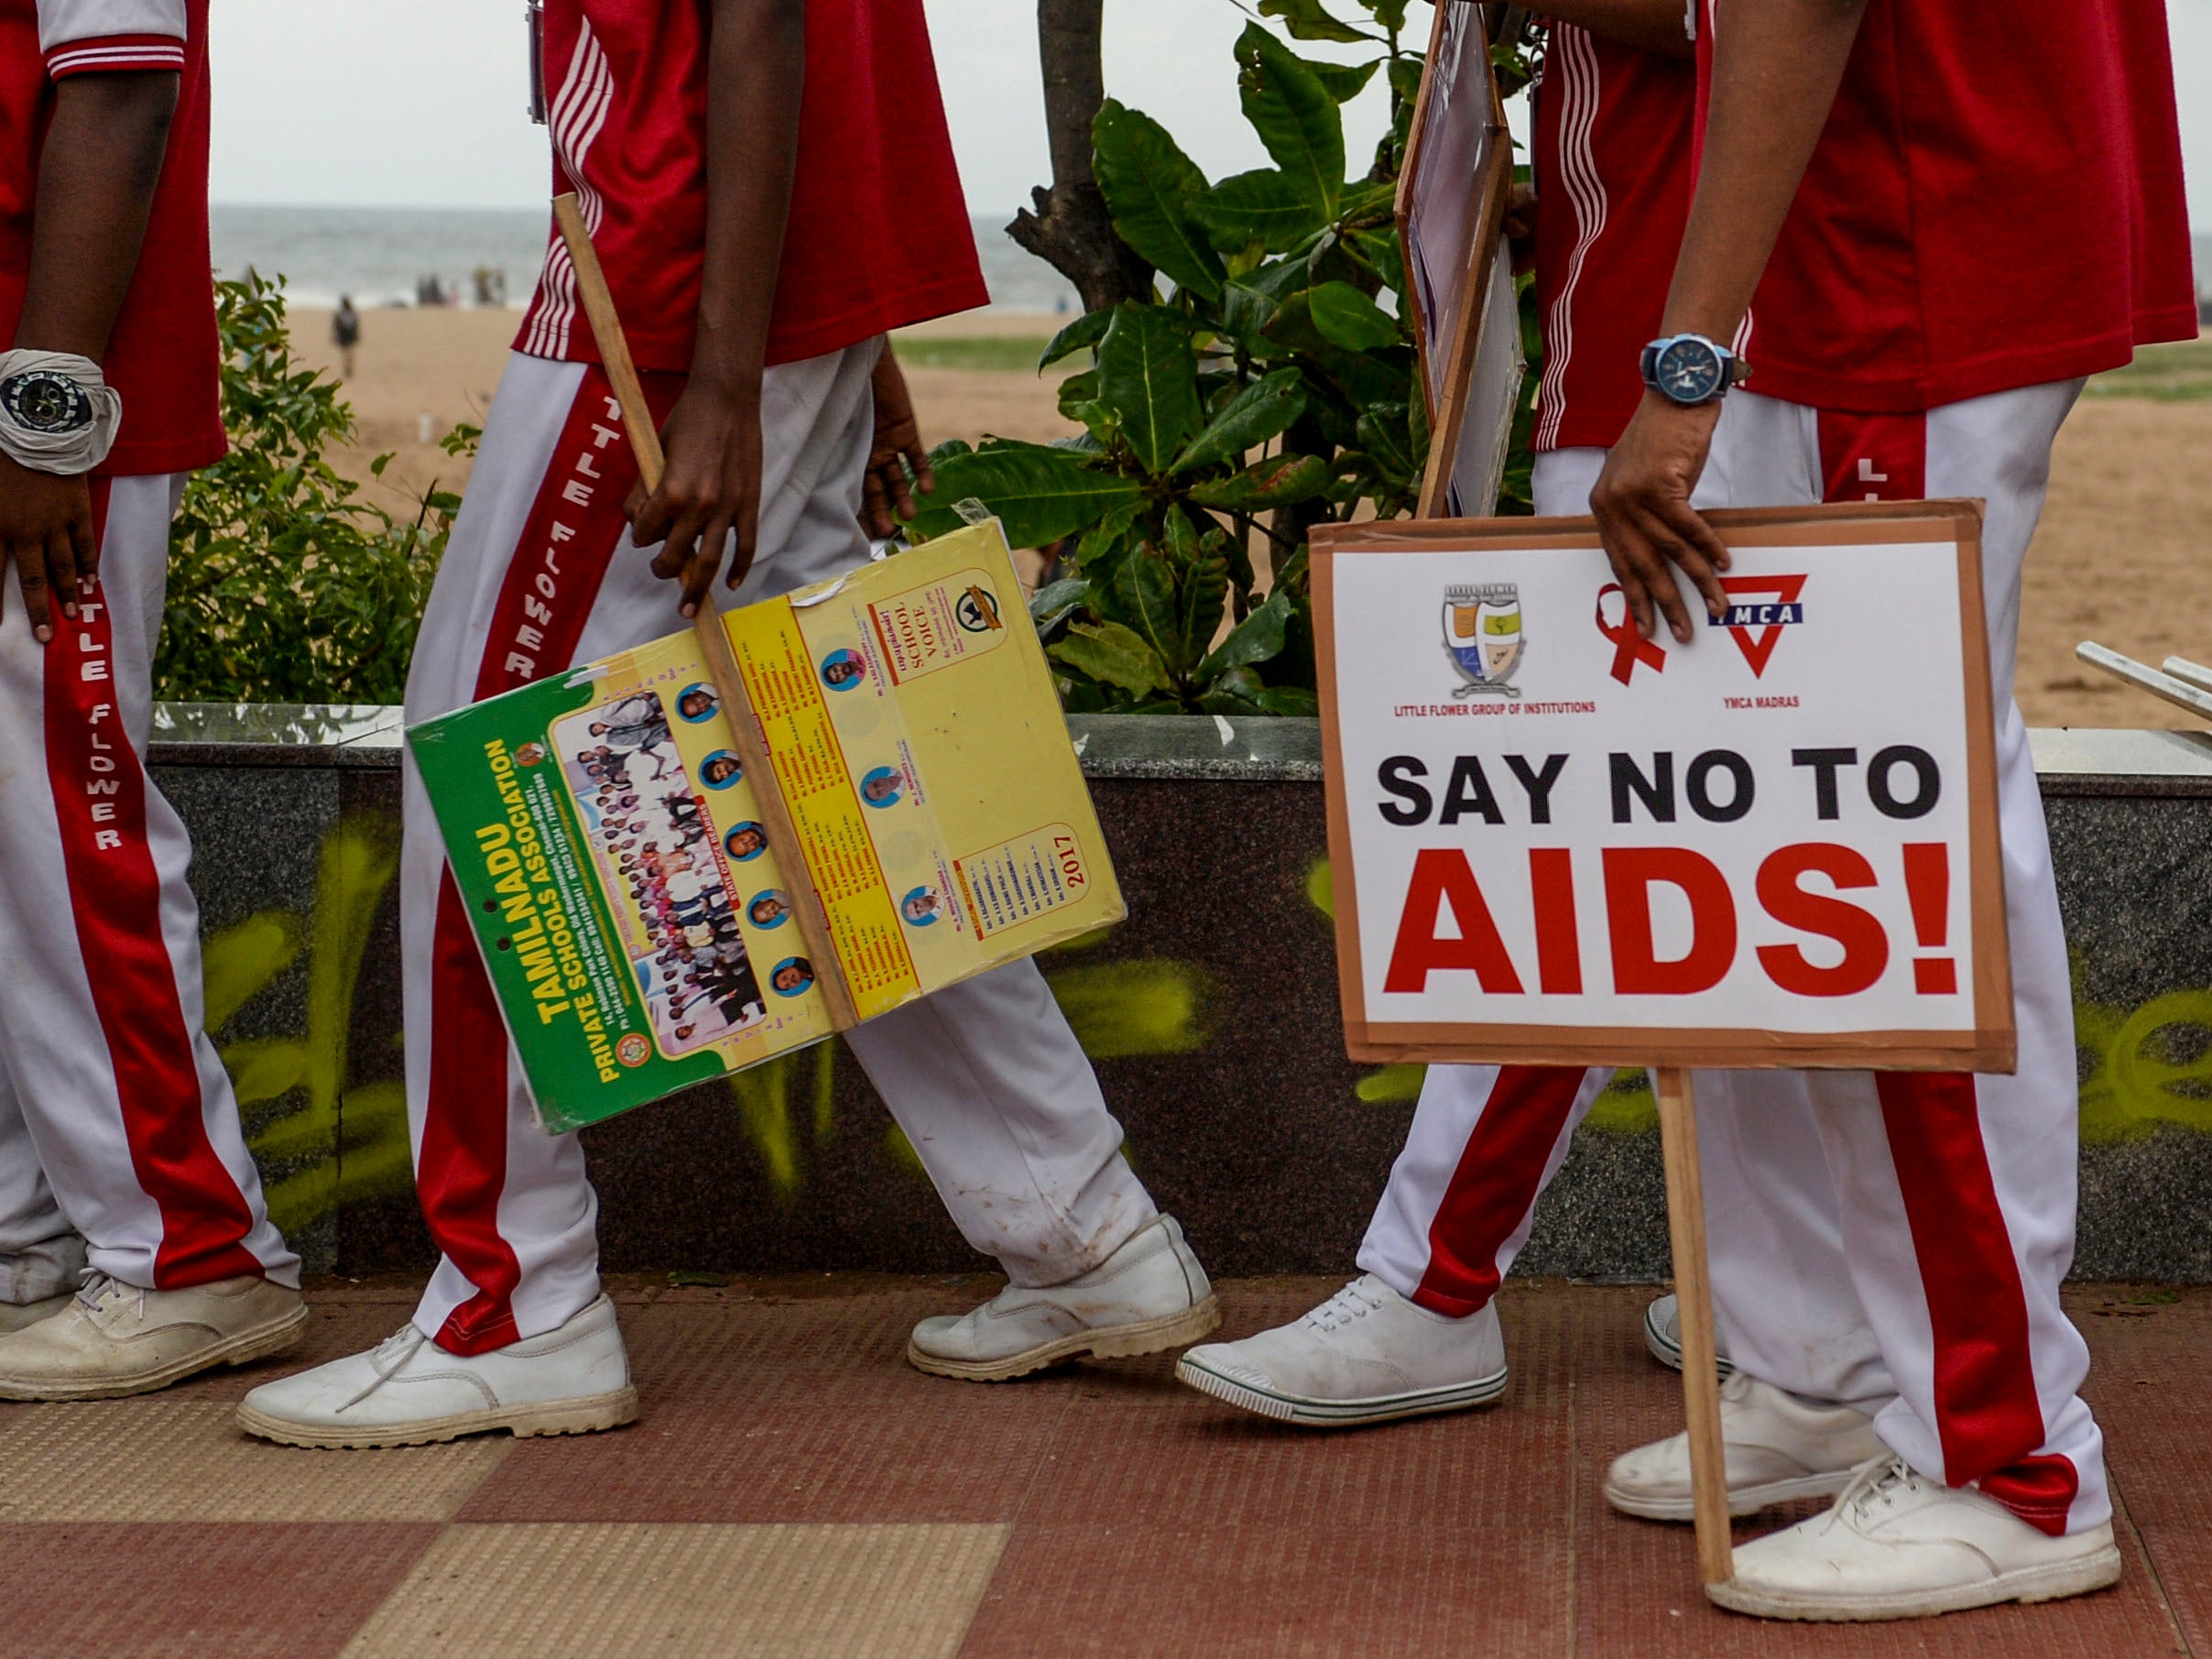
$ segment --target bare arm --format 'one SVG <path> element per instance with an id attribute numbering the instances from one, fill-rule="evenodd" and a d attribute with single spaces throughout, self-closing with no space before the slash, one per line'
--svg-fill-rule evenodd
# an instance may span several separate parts
<path id="1" fill-rule="evenodd" d="M 900 366 L 888 339 L 873 374 L 872 387 L 875 414 L 875 432 L 865 481 L 861 521 L 870 535 L 880 539 L 896 535 L 902 520 L 910 520 L 917 511 L 908 483 L 908 469 L 912 469 L 914 488 L 926 495 L 934 488 L 934 478 Z"/>
<path id="2" fill-rule="evenodd" d="M 1541 16 L 1571 24 L 1620 42 L 1674 58 L 1688 59 L 1694 57 L 1694 44 L 1688 31 L 1685 0 L 1536 0 L 1530 9 Z"/>
<path id="3" fill-rule="evenodd" d="M 1726 0 L 1716 36 L 1705 147 L 1696 190 L 1664 314 L 1663 333 L 1697 333 L 1726 344 L 1740 326 L 1829 114 L 1868 0 Z M 1654 603 L 1679 641 L 1690 638 L 1690 617 L 1668 562 L 1688 574 L 1716 617 L 1726 608 L 1716 574 L 1729 563 L 1726 547 L 1690 503 L 1720 414 L 1718 401 L 1684 409 L 1648 391 L 1593 490 L 1592 506 L 1617 577 L 1646 638 L 1655 632 Z"/>
<path id="4" fill-rule="evenodd" d="M 737 541 L 727 581 L 736 586 L 756 553 L 761 468 L 760 398 L 764 360 L 792 188 L 805 59 L 805 0 L 712 0 L 707 127 L 707 214 L 701 304 L 690 378 L 662 432 L 669 467 L 659 490 L 633 506 L 634 538 L 642 545 L 665 542 L 651 566 L 659 576 L 681 579 L 682 614 L 694 615 L 714 576 L 731 530 Z"/>
<path id="5" fill-rule="evenodd" d="M 12 345 L 102 359 L 133 278 L 158 181 L 181 78 L 174 72 L 135 71 L 72 76 L 55 88 L 55 112 L 41 151 L 27 289 Z M 36 638 L 50 638 L 49 587 L 59 590 L 64 613 L 75 616 L 79 576 L 94 574 L 97 557 L 87 479 L 31 471 L 0 454 L 0 556 L 15 564 Z"/>

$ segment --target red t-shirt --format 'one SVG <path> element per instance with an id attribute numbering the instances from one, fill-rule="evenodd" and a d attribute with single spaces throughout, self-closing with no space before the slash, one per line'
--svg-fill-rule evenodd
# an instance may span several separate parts
<path id="1" fill-rule="evenodd" d="M 1870 0 L 1832 114 L 1758 291 L 1742 349 L 1751 369 L 1749 390 L 1812 406 L 1870 412 L 1912 412 L 2000 391 L 2089 375 L 2127 363 L 2140 344 L 2196 337 L 2197 328 L 2167 25 L 2158 0 Z M 1710 75 L 1712 0 L 1704 0 L 1700 75 Z"/>
<path id="2" fill-rule="evenodd" d="M 140 256 L 102 366 L 108 383 L 121 396 L 122 421 L 117 442 L 98 473 L 109 476 L 180 472 L 208 464 L 224 453 L 207 213 L 209 86 L 206 56 L 207 0 L 0 0 L 0 346 L 13 344 L 27 283 L 39 155 L 54 107 L 53 84 L 72 75 L 128 71 L 168 71 L 181 74 L 180 93 Z"/>
<path id="3" fill-rule="evenodd" d="M 1553 25 L 1533 108 L 1532 150 L 1538 201 L 1535 237 L 1535 289 L 1545 350 L 1531 444 L 1537 450 L 1613 445 L 1637 407 L 1643 390 L 1639 367 L 1641 348 L 1657 335 L 1690 200 L 1697 71 L 1688 59 L 1671 59 L 1562 23 Z"/>
<path id="4" fill-rule="evenodd" d="M 809 0 L 798 163 L 766 360 L 772 364 L 823 355 L 904 325 L 987 302 L 954 165 L 921 0 Z M 541 55 L 557 191 L 577 191 L 636 361 L 645 369 L 688 370 L 699 302 L 706 208 L 707 17 L 700 0 L 547 0 Z M 598 354 L 574 293 L 574 274 L 558 235 L 515 347 L 533 355 L 593 362 Z"/>

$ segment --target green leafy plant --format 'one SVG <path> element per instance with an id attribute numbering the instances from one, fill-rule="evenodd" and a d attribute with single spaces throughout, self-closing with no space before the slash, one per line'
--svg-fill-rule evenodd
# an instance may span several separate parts
<path id="1" fill-rule="evenodd" d="M 1305 542 L 1314 523 L 1406 515 L 1416 503 L 1430 439 L 1404 294 L 1406 266 L 1393 220 L 1394 194 L 1422 62 L 1403 43 L 1405 0 L 1361 0 L 1365 19 L 1348 24 L 1315 0 L 1259 0 L 1293 39 L 1377 44 L 1380 56 L 1355 65 L 1312 60 L 1256 22 L 1235 43 L 1239 103 L 1273 165 L 1211 182 L 1151 117 L 1107 98 L 1092 126 L 1093 167 L 1118 239 L 1172 285 L 1171 290 L 1085 313 L 1049 344 L 1039 367 L 1088 358 L 1060 387 L 1060 409 L 1085 431 L 1049 445 L 992 438 L 936 452 L 937 488 L 913 526 L 924 538 L 958 526 L 957 504 L 973 497 L 1001 518 L 1015 546 L 1056 548 L 1059 574 L 1031 602 L 1070 711 L 1308 715 L 1317 711 Z M 1380 72 L 1391 93 L 1392 121 L 1364 176 L 1348 180 L 1341 107 Z M 1526 454 L 1508 482 L 1526 511 Z"/>
<path id="2" fill-rule="evenodd" d="M 461 499 L 434 487 L 423 495 L 410 521 L 359 497 L 359 486 L 334 472 L 325 452 L 354 436 L 354 416 L 337 384 L 292 358 L 281 284 L 250 275 L 245 281 L 218 283 L 223 411 L 231 448 L 223 460 L 190 476 L 173 523 L 165 627 L 155 666 L 156 697 L 179 701 L 398 704 L 423 606 Z M 476 431 L 463 426 L 443 441 L 450 454 L 472 453 Z M 379 478 L 391 456 L 384 455 L 371 468 Z"/>

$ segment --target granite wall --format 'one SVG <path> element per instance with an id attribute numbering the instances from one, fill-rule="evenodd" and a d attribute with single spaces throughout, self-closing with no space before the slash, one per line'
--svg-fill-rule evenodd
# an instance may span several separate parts
<path id="1" fill-rule="evenodd" d="M 1041 959 L 1054 990 L 1095 1059 L 1140 1173 L 1219 1272 L 1346 1271 L 1411 1113 L 1420 1068 L 1356 1066 L 1345 1061 L 1337 1011 L 1317 737 L 1312 722 L 1076 720 L 1073 725 L 1132 913 L 1105 940 Z M 277 1214 L 319 1270 L 420 1270 L 431 1256 L 411 1198 L 402 1088 L 396 881 L 399 733 L 388 710 L 233 710 L 186 706 L 161 711 L 155 773 L 195 833 L 212 1029 L 234 1073 Z M 2088 1277 L 2212 1281 L 2212 743 L 2165 733 L 2036 735 L 2076 978 L 2083 1124 L 2081 1272 Z M 587 1130 L 608 1266 L 618 1269 L 953 1271 L 976 1266 L 849 1051 L 834 1042 Z M 1525 1269 L 1599 1278 L 1663 1276 L 1666 1234 L 1653 1104 L 1639 1077 L 1604 1096 L 1541 1208 Z"/>

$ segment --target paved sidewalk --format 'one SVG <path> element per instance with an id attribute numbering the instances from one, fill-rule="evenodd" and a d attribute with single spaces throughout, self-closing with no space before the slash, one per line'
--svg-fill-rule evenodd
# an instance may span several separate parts
<path id="1" fill-rule="evenodd" d="M 0 1647 L 4 1659 L 311 1659 L 332 1654 L 472 1659 L 778 1654 L 844 1659 L 932 1655 L 1495 1655 L 1659 1656 L 2212 1654 L 2211 1292 L 2089 1286 L 2073 1298 L 2098 1359 L 2089 1392 L 2108 1435 L 2128 1573 L 2117 1590 L 2071 1602 L 1864 1628 L 1764 1625 L 1712 1610 L 1694 1588 L 1688 1532 L 1611 1515 L 1596 1487 L 1610 1455 L 1679 1424 L 1678 1382 L 1642 1354 L 1636 1321 L 1649 1291 L 1510 1282 L 1500 1303 L 1515 1378 L 1499 1408 L 1346 1435 L 1288 1430 L 1233 1413 L 1172 1382 L 1166 1360 L 1090 1365 L 987 1388 L 921 1376 L 901 1359 L 910 1323 L 987 1294 L 993 1281 L 837 1276 L 693 1288 L 616 1284 L 645 1406 L 640 1423 L 615 1435 L 367 1453 L 296 1451 L 241 1439 L 230 1410 L 264 1369 L 203 1380 L 144 1401 L 0 1408 L 0 1551 L 7 1563 Z M 411 1286 L 319 1284 L 310 1361 L 368 1345 L 405 1319 Z M 1290 1317 L 1336 1282 L 1269 1279 L 1224 1284 L 1230 1336 Z"/>

